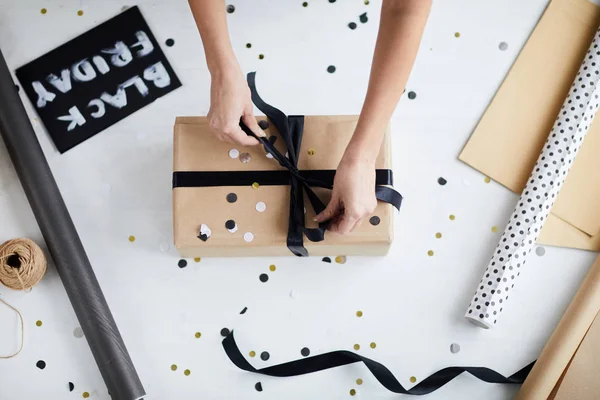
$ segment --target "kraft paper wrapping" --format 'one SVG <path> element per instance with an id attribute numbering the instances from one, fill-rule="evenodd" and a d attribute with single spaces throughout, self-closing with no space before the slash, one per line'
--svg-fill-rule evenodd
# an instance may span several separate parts
<path id="1" fill-rule="evenodd" d="M 259 185 L 258 189 L 250 186 L 194 187 L 178 187 L 173 190 L 174 242 L 182 257 L 267 256 L 286 256 L 293 255 L 286 246 L 290 198 L 290 185 L 271 186 Z M 219 141 L 210 132 L 206 117 L 178 117 L 174 129 L 174 171 L 258 171 L 283 169 L 274 159 L 268 158 L 262 146 L 243 147 Z M 359 116 L 306 116 L 298 166 L 299 170 L 335 170 L 354 131 Z M 354 255 L 385 255 L 389 250 L 393 237 L 393 220 L 395 213 L 392 205 L 379 202 L 375 211 L 356 231 L 343 236 L 327 231 L 324 241 L 315 243 L 305 239 L 304 244 L 310 255 L 319 256 Z M 377 169 L 391 169 L 390 135 L 388 130 L 376 163 Z M 309 202 L 305 201 L 307 227 L 316 227 L 317 223 L 313 222 L 314 214 Z M 330 200 L 330 190 L 316 188 L 315 192 L 326 203 Z M 210 236 L 204 241 L 198 238 L 203 226 L 210 230 Z M 274 144 L 282 154 L 286 153 L 285 145 L 280 137 Z M 265 131 L 269 135 L 279 136 L 276 128 L 271 123 Z M 233 192 L 238 200 L 229 204 L 227 196 Z M 230 220 L 235 222 L 235 229 L 229 229 L 225 224 Z M 258 203 L 264 203 L 265 210 L 258 212 Z M 240 160 L 247 158 L 246 152 L 251 159 L 246 164 Z M 250 242 L 246 241 L 248 232 L 252 234 Z"/>
<path id="2" fill-rule="evenodd" d="M 600 104 L 600 48 L 600 29 L 593 40 L 561 109 L 535 166 L 486 270 L 465 315 L 468 320 L 483 328 L 490 328 L 496 324 L 498 316 L 502 311 L 509 296 L 509 291 L 513 288 L 527 257 L 533 248 L 554 204 L 574 160 L 592 123 Z"/>
<path id="3" fill-rule="evenodd" d="M 514 400 L 544 400 L 548 399 L 576 352 L 579 353 L 584 348 L 577 349 L 596 318 L 595 325 L 600 325 L 597 316 L 600 309 L 600 256 L 595 262 L 547 343 L 533 368 L 518 394 Z M 596 339 L 595 356 L 597 357 L 600 346 Z M 567 373 L 560 386 L 566 383 Z M 592 370 L 598 376 L 600 369 Z M 574 400 L 574 398 L 564 397 L 564 399 Z M 561 388 L 559 388 L 556 395 L 560 393 Z M 596 332 L 596 337 L 600 336 Z M 569 370 L 575 366 L 572 365 Z"/>

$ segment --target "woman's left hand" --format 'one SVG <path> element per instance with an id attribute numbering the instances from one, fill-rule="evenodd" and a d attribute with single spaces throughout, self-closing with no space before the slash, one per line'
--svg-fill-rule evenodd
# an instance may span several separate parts
<path id="1" fill-rule="evenodd" d="M 375 195 L 375 163 L 347 153 L 342 159 L 339 165 L 335 176 L 331 200 L 324 211 L 315 218 L 316 223 L 332 220 L 329 230 L 342 234 L 349 233 L 355 229 L 375 210 L 377 203 Z"/>

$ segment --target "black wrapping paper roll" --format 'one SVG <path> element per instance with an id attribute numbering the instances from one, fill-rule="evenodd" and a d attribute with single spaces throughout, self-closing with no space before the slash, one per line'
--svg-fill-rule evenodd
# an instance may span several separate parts
<path id="1" fill-rule="evenodd" d="M 145 391 L 138 376 L 92 268 L 79 237 L 21 101 L 3 55 L 0 50 L 0 131 L 36 219 L 73 307 L 109 392 L 113 400 L 137 400 L 145 396 Z"/>

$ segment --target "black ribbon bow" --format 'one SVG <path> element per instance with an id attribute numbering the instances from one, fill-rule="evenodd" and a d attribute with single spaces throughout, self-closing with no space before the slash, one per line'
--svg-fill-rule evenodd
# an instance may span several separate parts
<path id="1" fill-rule="evenodd" d="M 251 72 L 246 76 L 251 93 L 252 100 L 258 109 L 262 111 L 275 126 L 283 139 L 288 150 L 288 158 L 281 154 L 270 140 L 266 138 L 257 136 L 240 120 L 240 126 L 246 134 L 258 140 L 280 165 L 289 171 L 289 181 L 291 188 L 291 195 L 287 246 L 296 256 L 308 256 L 308 252 L 303 245 L 303 234 L 312 242 L 323 241 L 328 222 L 319 223 L 318 228 L 305 228 L 304 195 L 305 192 L 317 216 L 327 207 L 313 191 L 311 187 L 332 188 L 335 171 L 298 171 L 298 161 L 300 154 L 304 124 L 304 116 L 287 116 L 281 111 L 262 100 L 257 91 L 255 80 L 255 72 Z M 378 170 L 376 175 L 377 181 L 375 191 L 376 199 L 391 204 L 399 210 L 403 196 L 391 188 L 382 185 L 392 185 L 392 173 L 388 170 Z"/>
<path id="2" fill-rule="evenodd" d="M 224 350 L 231 361 L 239 368 L 246 371 L 274 377 L 289 377 L 307 374 L 359 362 L 363 362 L 380 384 L 393 393 L 411 395 L 425 395 L 437 390 L 465 371 L 486 383 L 509 384 L 522 384 L 533 367 L 535 361 L 508 377 L 488 368 L 482 367 L 448 367 L 440 370 L 426 378 L 410 389 L 405 389 L 388 369 L 383 365 L 375 361 L 352 352 L 343 350 L 326 353 L 260 369 L 254 368 L 242 355 L 234 339 L 232 330 L 222 343 Z"/>

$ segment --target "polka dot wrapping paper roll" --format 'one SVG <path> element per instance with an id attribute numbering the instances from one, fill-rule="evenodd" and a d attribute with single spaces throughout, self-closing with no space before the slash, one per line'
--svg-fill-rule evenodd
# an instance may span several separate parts
<path id="1" fill-rule="evenodd" d="M 527 257 L 533 248 L 578 152 L 598 110 L 600 93 L 600 29 L 596 34 L 577 75 L 527 183 L 504 231 L 497 247 L 470 303 L 465 317 L 476 325 L 485 328 L 491 328 L 497 323 L 499 315 L 503 310 L 525 263 Z"/>

